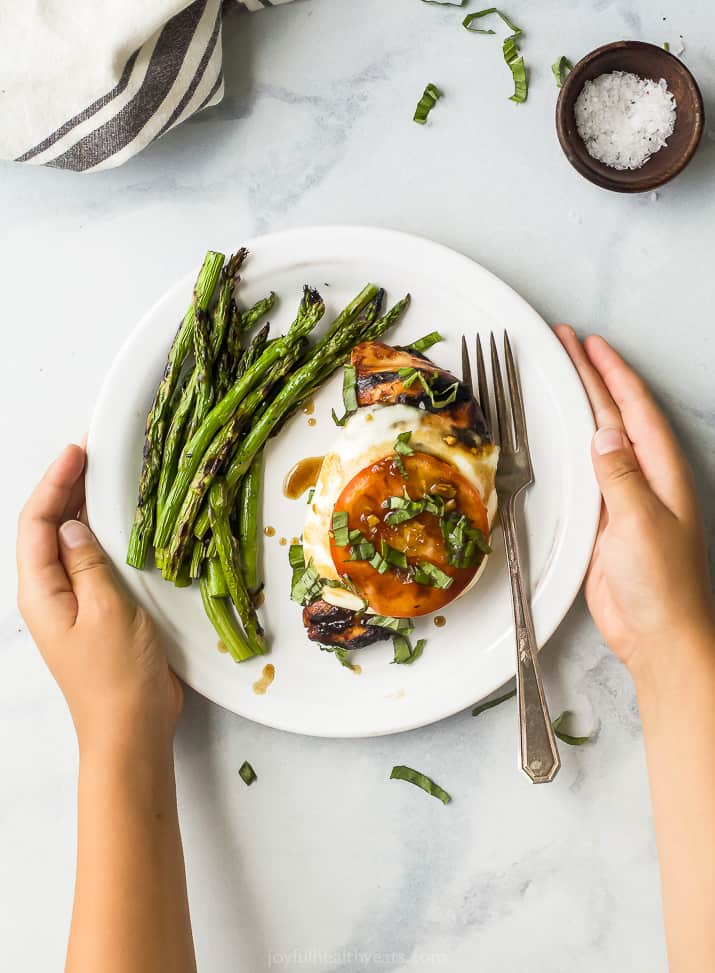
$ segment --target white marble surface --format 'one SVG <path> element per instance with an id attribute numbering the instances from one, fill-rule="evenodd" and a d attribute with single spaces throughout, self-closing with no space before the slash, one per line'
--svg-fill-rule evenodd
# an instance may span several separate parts
<path id="1" fill-rule="evenodd" d="M 694 462 L 702 495 L 711 498 L 715 478 L 711 253 L 715 242 L 715 205 L 711 174 L 715 145 L 708 137 L 689 170 L 655 199 L 612 196 L 582 181 L 562 158 L 553 129 L 554 86 L 549 66 L 561 53 L 575 59 L 599 44 L 622 37 L 686 42 L 685 56 L 712 105 L 715 71 L 711 40 L 715 17 L 709 0 L 675 2 L 555 0 L 510 3 L 507 10 L 526 30 L 522 49 L 533 74 L 528 104 L 513 106 L 497 40 L 463 32 L 460 11 L 407 0 L 309 0 L 250 17 L 231 16 L 226 31 L 227 96 L 222 105 L 169 135 L 121 170 L 90 176 L 3 165 L 0 191 L 4 358 L 0 418 L 6 460 L 2 482 L 0 573 L 0 967 L 9 970 L 60 969 L 70 911 L 75 837 L 75 744 L 66 710 L 15 610 L 13 550 L 16 509 L 50 456 L 86 428 L 99 384 L 120 344 L 143 310 L 210 245 L 225 249 L 258 232 L 311 223 L 365 222 L 422 233 L 469 254 L 512 284 L 550 320 L 569 319 L 582 333 L 597 328 L 620 347 L 654 384 Z M 599 728 L 595 744 L 564 750 L 561 776 L 549 787 L 535 788 L 516 773 L 514 710 L 507 705 L 473 721 L 468 713 L 403 736 L 356 742 L 302 739 L 247 723 L 189 693 L 177 743 L 178 782 L 199 969 L 220 973 L 281 969 L 552 973 L 666 969 L 656 860 L 640 727 L 631 682 L 604 646 L 579 601 L 543 655 L 552 709 L 573 708 L 583 729 Z M 387 777 L 392 764 L 405 762 L 429 771 L 455 795 L 449 808 Z M 410 122 L 414 106 L 427 80 L 446 92 L 425 129 Z M 248 791 L 236 774 L 244 757 L 256 767 L 260 780 Z"/>

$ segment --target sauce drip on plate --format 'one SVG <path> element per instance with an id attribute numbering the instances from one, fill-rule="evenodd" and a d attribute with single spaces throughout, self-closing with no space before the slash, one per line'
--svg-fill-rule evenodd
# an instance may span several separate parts
<path id="1" fill-rule="evenodd" d="M 259 695 L 264 695 L 275 678 L 275 667 L 271 664 L 266 664 L 263 669 L 261 677 L 257 681 L 253 683 L 253 692 Z"/>
<path id="2" fill-rule="evenodd" d="M 323 456 L 313 456 L 299 460 L 286 475 L 283 485 L 283 495 L 290 499 L 297 499 L 311 487 L 316 484 L 324 458 Z"/>

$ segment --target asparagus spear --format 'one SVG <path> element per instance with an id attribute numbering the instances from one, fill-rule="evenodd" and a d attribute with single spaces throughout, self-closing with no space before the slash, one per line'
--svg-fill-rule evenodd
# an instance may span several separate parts
<path id="1" fill-rule="evenodd" d="M 262 629 L 240 570 L 238 545 L 230 527 L 229 510 L 225 485 L 219 478 L 214 483 L 211 489 L 209 508 L 211 524 L 222 570 L 230 595 L 243 625 L 248 643 L 254 654 L 263 654 L 267 651 Z"/>
<path id="2" fill-rule="evenodd" d="M 240 499 L 238 506 L 239 534 L 239 548 L 244 579 L 249 592 L 253 593 L 260 588 L 258 573 L 258 510 L 261 486 L 263 454 L 261 450 L 254 459 L 242 483 Z"/>
<path id="3" fill-rule="evenodd" d="M 315 388 L 316 382 L 325 380 L 340 363 L 347 350 L 362 339 L 364 323 L 360 319 L 348 323 L 340 332 L 330 334 L 315 346 L 310 359 L 290 376 L 242 441 L 227 470 L 225 476 L 230 504 L 234 503 L 242 480 L 255 455 L 263 446 L 276 426 L 310 390 Z M 368 326 L 368 333 L 378 338 L 391 327 L 409 304 L 410 296 L 406 295 L 382 317 Z M 196 537 L 204 537 L 209 527 L 208 511 L 203 510 L 197 518 L 194 532 Z"/>
<path id="4" fill-rule="evenodd" d="M 268 398 L 276 382 L 291 370 L 302 350 L 301 344 L 292 347 L 281 360 L 275 363 L 262 386 L 250 393 L 239 405 L 230 421 L 219 431 L 203 455 L 182 502 L 170 541 L 164 566 L 164 576 L 171 580 L 177 571 L 186 553 L 192 534 L 194 522 L 206 494 L 214 479 L 228 460 L 244 427 Z"/>
<path id="5" fill-rule="evenodd" d="M 211 369 L 211 328 L 208 315 L 204 312 L 197 312 L 194 333 L 195 377 L 196 391 L 193 414 L 187 433 L 187 440 L 191 437 L 210 410 L 213 402 L 213 389 Z"/>
<path id="6" fill-rule="evenodd" d="M 241 662 L 253 657 L 254 653 L 239 629 L 229 603 L 225 597 L 212 597 L 209 588 L 208 571 L 200 580 L 199 585 L 204 609 L 223 645 L 228 651 L 235 662 Z"/>
<path id="7" fill-rule="evenodd" d="M 191 579 L 195 580 L 200 578 L 203 572 L 203 566 L 207 551 L 208 546 L 207 542 L 196 539 L 193 545 L 189 572 Z"/>
<path id="8" fill-rule="evenodd" d="M 286 335 L 268 345 L 256 363 L 244 373 L 223 398 L 217 403 L 185 446 L 180 457 L 176 477 L 159 517 L 154 542 L 157 547 L 168 545 L 183 500 L 206 451 L 218 431 L 229 421 L 244 398 L 262 379 L 276 362 L 286 357 L 290 350 L 308 334 L 320 319 L 324 311 L 324 302 L 316 290 L 306 287 L 296 319 Z"/>
<path id="9" fill-rule="evenodd" d="M 153 403 L 146 420 L 142 468 L 140 474 L 137 503 L 127 556 L 127 563 L 139 569 L 143 568 L 155 519 L 156 489 L 159 477 L 162 450 L 167 423 L 167 414 L 183 363 L 191 347 L 196 311 L 208 307 L 215 288 L 224 259 L 224 254 L 209 251 L 205 258 L 194 289 L 191 306 L 187 311 L 171 346 L 162 379 L 156 391 Z"/>
<path id="10" fill-rule="evenodd" d="M 215 553 L 207 559 L 207 569 L 206 573 L 209 593 L 214 598 L 229 598 L 229 592 L 217 553 Z"/>
<path id="11" fill-rule="evenodd" d="M 194 369 L 173 412 L 172 419 L 165 440 L 157 493 L 157 510 L 159 514 L 175 476 L 179 453 L 183 444 L 186 424 L 194 412 L 198 381 L 198 377 Z M 233 292 L 238 279 L 238 271 L 249 252 L 244 247 L 231 256 L 222 271 L 217 302 L 213 315 L 210 344 L 211 362 L 216 360 L 227 336 L 231 309 L 233 305 Z"/>

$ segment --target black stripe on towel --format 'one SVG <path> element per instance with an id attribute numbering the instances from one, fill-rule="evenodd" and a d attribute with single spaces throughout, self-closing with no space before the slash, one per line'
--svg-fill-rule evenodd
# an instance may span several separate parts
<path id="1" fill-rule="evenodd" d="M 27 162 L 49 148 L 79 124 L 91 117 L 122 93 L 126 89 L 140 50 L 138 48 L 127 61 L 121 76 L 115 87 L 66 122 L 38 144 L 13 161 L 19 162 Z"/>
<path id="2" fill-rule="evenodd" d="M 142 85 L 134 96 L 115 116 L 80 140 L 74 146 L 47 164 L 54 167 L 82 171 L 96 166 L 121 150 L 133 140 L 159 108 L 173 86 L 181 68 L 197 27 L 205 10 L 208 0 L 196 0 L 166 23 L 157 41 Z"/>
<path id="3" fill-rule="evenodd" d="M 164 134 L 178 119 L 196 90 L 204 75 L 211 57 L 214 52 L 220 33 L 222 18 L 222 10 L 220 5 L 213 30 L 195 74 L 179 102 L 165 123 L 157 134 L 157 138 Z"/>

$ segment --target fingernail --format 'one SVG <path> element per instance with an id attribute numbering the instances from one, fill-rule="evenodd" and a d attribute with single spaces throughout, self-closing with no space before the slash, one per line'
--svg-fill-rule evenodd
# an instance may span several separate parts
<path id="1" fill-rule="evenodd" d="M 607 427 L 598 429 L 594 437 L 594 448 L 599 455 L 604 455 L 617 450 L 623 449 L 626 445 L 623 433 L 620 429 Z"/>
<path id="2" fill-rule="evenodd" d="M 79 521 L 75 520 L 70 520 L 61 525 L 59 532 L 60 539 L 63 545 L 70 550 L 87 544 L 91 542 L 93 538 L 89 528 Z"/>

